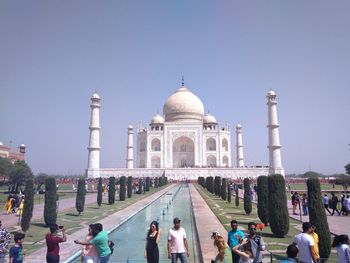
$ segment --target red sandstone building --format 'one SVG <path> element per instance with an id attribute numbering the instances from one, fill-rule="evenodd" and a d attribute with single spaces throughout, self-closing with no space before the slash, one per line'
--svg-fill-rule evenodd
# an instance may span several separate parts
<path id="1" fill-rule="evenodd" d="M 10 159 L 13 163 L 18 160 L 24 160 L 25 156 L 25 152 L 26 146 L 23 144 L 22 144 L 18 147 L 19 151 L 15 151 L 9 146 L 4 145 L 1 141 L 0 144 L 0 157 Z"/>

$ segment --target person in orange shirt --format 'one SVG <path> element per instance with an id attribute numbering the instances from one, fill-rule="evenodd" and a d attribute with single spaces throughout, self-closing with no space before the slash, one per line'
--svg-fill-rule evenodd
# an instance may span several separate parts
<path id="1" fill-rule="evenodd" d="M 319 239 L 318 235 L 315 231 L 316 227 L 314 223 L 312 222 L 310 222 L 312 226 L 312 228 L 311 226 L 312 232 L 310 234 L 314 240 L 314 248 L 313 252 L 316 259 L 316 262 L 320 262 L 319 247 Z"/>

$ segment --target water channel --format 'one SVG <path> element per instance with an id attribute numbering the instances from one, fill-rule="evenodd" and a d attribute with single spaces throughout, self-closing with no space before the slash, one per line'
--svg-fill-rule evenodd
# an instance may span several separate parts
<path id="1" fill-rule="evenodd" d="M 158 221 L 161 232 L 161 239 L 159 245 L 160 262 L 171 262 L 167 257 L 167 238 L 168 230 L 173 227 L 173 218 L 177 217 L 181 219 L 181 225 L 186 231 L 190 254 L 187 262 L 194 263 L 199 262 L 198 247 L 198 243 L 196 237 L 196 233 L 193 216 L 192 203 L 191 204 L 189 189 L 187 184 L 182 184 L 171 189 L 165 194 L 137 214 L 129 220 L 110 233 L 110 238 L 115 244 L 115 249 L 113 254 L 110 258 L 110 263 L 145 262 L 144 253 L 146 237 L 150 222 L 154 220 Z M 74 262 L 80 262 L 80 257 L 73 261 Z"/>

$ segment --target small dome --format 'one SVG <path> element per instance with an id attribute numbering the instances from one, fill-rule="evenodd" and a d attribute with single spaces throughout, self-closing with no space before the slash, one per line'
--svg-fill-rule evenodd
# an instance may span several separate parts
<path id="1" fill-rule="evenodd" d="M 236 127 L 238 129 L 240 129 L 242 126 L 239 124 L 237 124 Z"/>
<path id="2" fill-rule="evenodd" d="M 92 99 L 100 99 L 100 97 L 96 92 L 92 95 Z"/>
<path id="3" fill-rule="evenodd" d="M 202 121 L 204 113 L 204 108 L 203 104 L 200 99 L 184 86 L 183 86 L 169 97 L 163 107 L 163 113 L 165 116 L 165 122 L 176 122 L 180 121 L 181 122 Z"/>
<path id="4" fill-rule="evenodd" d="M 151 122 L 151 124 L 164 124 L 164 120 L 163 116 L 162 116 L 157 113 L 152 119 Z"/>
<path id="5" fill-rule="evenodd" d="M 133 127 L 134 126 L 130 125 L 129 124 L 128 129 L 133 129 Z"/>
<path id="6" fill-rule="evenodd" d="M 0 146 L 3 146 L 4 145 L 3 142 L 0 141 Z"/>
<path id="7" fill-rule="evenodd" d="M 269 90 L 269 93 L 268 91 L 267 96 L 276 96 L 276 95 L 275 91 L 271 90 Z"/>
<path id="8" fill-rule="evenodd" d="M 25 148 L 27 146 L 24 144 L 20 144 L 19 148 L 20 147 L 21 148 Z"/>
<path id="9" fill-rule="evenodd" d="M 203 121 L 203 123 L 208 124 L 216 124 L 217 122 L 214 116 L 213 116 L 209 113 L 208 113 L 204 116 Z"/>

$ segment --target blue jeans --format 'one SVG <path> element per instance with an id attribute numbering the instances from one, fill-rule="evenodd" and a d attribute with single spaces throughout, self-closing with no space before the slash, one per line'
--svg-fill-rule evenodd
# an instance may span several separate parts
<path id="1" fill-rule="evenodd" d="M 171 263 L 177 263 L 177 260 L 180 259 L 180 262 L 183 263 L 187 263 L 187 256 L 185 252 L 183 253 L 171 253 Z"/>
<path id="2" fill-rule="evenodd" d="M 108 263 L 109 261 L 110 253 L 109 255 L 101 257 L 99 257 L 99 263 Z"/>
<path id="3" fill-rule="evenodd" d="M 1 253 L 0 254 L 0 263 L 5 263 L 5 254 Z"/>

